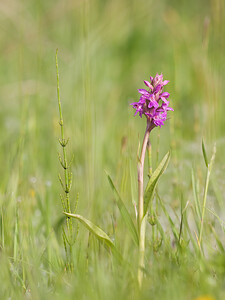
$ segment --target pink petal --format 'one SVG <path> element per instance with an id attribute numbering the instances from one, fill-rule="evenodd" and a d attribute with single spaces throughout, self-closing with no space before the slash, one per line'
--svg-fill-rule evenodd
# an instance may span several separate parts
<path id="1" fill-rule="evenodd" d="M 153 87 L 150 83 L 151 82 L 149 82 L 145 80 L 144 81 L 145 85 L 148 86 L 152 91 Z"/>
<path id="2" fill-rule="evenodd" d="M 164 80 L 162 83 L 163 87 L 164 86 L 170 82 L 169 80 Z"/>
<path id="3" fill-rule="evenodd" d="M 155 89 L 154 93 L 158 93 L 162 87 L 161 84 L 158 84 Z"/>
<path id="4" fill-rule="evenodd" d="M 159 96 L 167 98 L 171 95 L 167 92 L 164 92 Z"/>
<path id="5" fill-rule="evenodd" d="M 144 89 L 138 89 L 138 92 L 142 94 L 142 95 L 146 95 L 149 96 L 149 92 Z"/>

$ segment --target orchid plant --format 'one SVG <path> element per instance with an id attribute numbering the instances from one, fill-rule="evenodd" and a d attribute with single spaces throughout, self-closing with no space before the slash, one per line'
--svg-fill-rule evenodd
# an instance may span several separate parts
<path id="1" fill-rule="evenodd" d="M 167 119 L 167 112 L 174 109 L 169 107 L 169 93 L 164 91 L 164 87 L 170 81 L 166 80 L 163 81 L 163 75 L 156 74 L 154 78 L 150 76 L 150 81 L 144 81 L 144 82 L 148 89 L 140 89 L 138 90 L 141 95 L 138 102 L 131 103 L 134 109 L 136 109 L 135 116 L 138 112 L 140 117 L 145 116 L 147 121 L 147 125 L 142 146 L 141 154 L 138 161 L 138 226 L 136 226 L 134 220 L 126 207 L 109 174 L 107 176 L 112 189 L 115 195 L 115 199 L 122 218 L 127 228 L 134 243 L 139 250 L 138 267 L 137 277 L 139 285 L 141 288 L 143 277 L 143 271 L 145 267 L 144 261 L 145 253 L 145 242 L 146 220 L 148 213 L 148 207 L 154 196 L 156 186 L 159 179 L 168 165 L 170 154 L 169 152 L 165 155 L 157 168 L 152 172 L 145 190 L 143 186 L 144 162 L 145 158 L 146 148 L 149 141 L 150 132 L 156 127 L 161 127 Z M 73 239 L 72 236 L 74 231 L 71 222 L 71 218 L 74 218 L 86 227 L 97 239 L 105 244 L 111 251 L 115 258 L 121 261 L 125 261 L 114 242 L 102 229 L 86 218 L 78 214 L 71 212 L 70 202 L 68 192 L 70 189 L 71 176 L 68 172 L 65 148 L 66 144 L 64 136 L 61 106 L 59 95 L 59 81 L 57 55 L 56 53 L 57 80 L 60 117 L 60 122 L 62 139 L 60 140 L 63 150 L 64 158 L 62 162 L 65 172 L 65 187 L 61 179 L 60 181 L 65 190 L 66 198 L 66 203 L 63 202 L 64 213 L 66 217 L 68 230 L 69 241 L 64 232 L 65 239 L 64 243 L 68 241 L 71 252 Z"/>
<path id="2" fill-rule="evenodd" d="M 143 270 L 145 266 L 144 264 L 145 242 L 146 221 L 147 205 L 150 201 L 147 191 L 148 191 L 148 185 L 146 191 L 146 202 L 144 205 L 144 189 L 143 184 L 145 155 L 147 146 L 149 139 L 150 133 L 152 129 L 158 126 L 161 127 L 167 119 L 167 112 L 173 110 L 169 105 L 168 99 L 170 95 L 169 93 L 164 91 L 164 86 L 169 83 L 168 79 L 163 81 L 163 74 L 159 75 L 158 72 L 154 78 L 150 76 L 150 82 L 145 80 L 144 82 L 148 89 L 140 89 L 138 90 L 141 95 L 139 101 L 131 103 L 134 109 L 136 109 L 135 116 L 138 112 L 140 117 L 145 116 L 147 120 L 147 124 L 142 146 L 141 153 L 138 163 L 138 217 L 139 239 L 139 262 L 138 277 L 139 285 L 142 285 Z M 166 165 L 168 162 L 169 152 L 166 157 Z M 152 177 L 149 179 L 151 183 L 151 181 Z"/>

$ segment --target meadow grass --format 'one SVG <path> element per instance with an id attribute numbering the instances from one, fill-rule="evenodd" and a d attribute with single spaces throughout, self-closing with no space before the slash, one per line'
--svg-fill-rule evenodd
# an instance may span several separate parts
<path id="1" fill-rule="evenodd" d="M 225 193 L 224 172 L 225 122 L 222 89 L 225 76 L 225 5 L 223 0 L 207 1 L 165 1 L 122 0 L 106 1 L 57 1 L 11 0 L 0 4 L 1 42 L 1 54 L 0 93 L 1 99 L 0 122 L 0 169 L 1 173 L 0 192 L 0 299 L 175 299 L 194 299 L 200 296 L 210 296 L 214 299 L 225 299 L 225 230 L 224 197 Z M 137 89 L 141 87 L 142 81 L 157 72 L 163 72 L 165 78 L 171 80 L 167 90 L 171 93 L 171 106 L 175 109 L 163 129 L 154 129 L 151 136 L 152 166 L 153 171 L 170 148 L 171 158 L 168 168 L 161 178 L 153 202 L 154 213 L 148 221 L 146 231 L 145 271 L 142 288 L 139 289 L 136 276 L 138 252 L 116 205 L 116 198 L 108 182 L 107 173 L 111 177 L 134 222 L 138 191 L 137 178 L 137 152 L 145 131 L 145 121 L 133 117 L 134 112 L 129 103 L 138 99 Z M 114 242 L 125 261 L 117 260 L 102 243 L 80 225 L 72 253 L 73 271 L 67 271 L 62 229 L 66 221 L 60 199 L 61 186 L 58 180 L 58 172 L 64 178 L 58 158 L 60 131 L 58 112 L 55 55 L 56 47 L 58 51 L 61 101 L 65 128 L 65 139 L 70 138 L 67 148 L 67 157 L 74 157 L 71 167 L 73 182 L 70 193 L 71 207 L 75 205 L 79 193 L 77 212 L 102 228 Z M 148 165 L 146 160 L 145 169 L 145 186 L 148 179 Z M 216 147 L 215 159 L 210 166 L 214 143 Z M 73 220 L 75 229 L 78 221 Z"/>

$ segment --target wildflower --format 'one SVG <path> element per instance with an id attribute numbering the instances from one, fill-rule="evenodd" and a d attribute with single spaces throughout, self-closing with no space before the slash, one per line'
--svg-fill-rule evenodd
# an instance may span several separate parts
<path id="1" fill-rule="evenodd" d="M 158 72 L 155 77 L 150 76 L 150 82 L 144 79 L 144 83 L 148 89 L 139 89 L 138 91 L 141 95 L 139 101 L 131 103 L 134 109 L 136 109 L 135 116 L 138 112 L 140 117 L 144 114 L 151 125 L 152 128 L 159 126 L 161 127 L 167 119 L 167 111 L 173 110 L 170 106 L 169 108 L 169 103 L 168 99 L 170 95 L 168 92 L 164 92 L 164 86 L 168 84 L 169 80 L 163 80 L 163 74 L 159 75 Z"/>
<path id="2" fill-rule="evenodd" d="M 205 296 L 200 296 L 194 299 L 195 300 L 214 300 L 216 299 L 212 297 L 207 295 L 203 295 Z"/>

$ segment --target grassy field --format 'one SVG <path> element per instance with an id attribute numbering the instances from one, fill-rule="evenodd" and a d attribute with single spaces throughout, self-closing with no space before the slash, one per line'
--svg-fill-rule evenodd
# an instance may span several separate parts
<path id="1" fill-rule="evenodd" d="M 64 0 L 10 0 L 0 2 L 1 47 L 0 66 L 0 141 L 1 145 L 0 158 L 0 299 L 112 299 L 225 300 L 225 164 L 224 155 L 225 143 L 224 132 L 225 128 L 223 87 L 225 78 L 225 0 L 163 0 L 159 1 L 127 0 Z M 174 109 L 165 125 L 161 129 L 155 128 L 151 134 L 153 171 L 167 152 L 171 149 L 171 158 L 167 169 L 160 179 L 152 206 L 157 217 L 154 221 L 150 213 L 147 227 L 144 278 L 142 288 L 138 287 L 137 278 L 138 250 L 131 238 L 116 203 L 116 198 L 107 179 L 109 173 L 135 224 L 135 205 L 138 195 L 137 172 L 137 150 L 143 138 L 146 124 L 144 118 L 133 117 L 134 111 L 129 104 L 139 99 L 137 89 L 144 88 L 143 81 L 159 72 L 164 74 L 164 78 L 170 80 L 167 90 L 171 95 L 171 105 Z M 57 47 L 58 55 L 61 99 L 64 122 L 65 138 L 70 138 L 66 148 L 68 160 L 72 159 L 73 184 L 70 192 L 71 208 L 75 206 L 78 198 L 76 212 L 95 223 L 105 231 L 114 242 L 123 259 L 119 260 L 81 224 L 71 219 L 75 241 L 70 259 L 72 271 L 68 270 L 68 258 L 65 254 L 63 232 L 66 228 L 66 220 L 60 198 L 61 188 L 58 175 L 65 176 L 57 156 L 62 150 L 58 140 L 60 134 L 55 57 Z M 209 163 L 216 144 L 216 154 L 211 170 L 205 161 Z M 205 220 L 200 239 L 201 217 Z M 202 140 L 204 140 L 206 155 L 202 152 Z M 145 171 L 145 185 L 147 181 L 147 161 Z"/>

